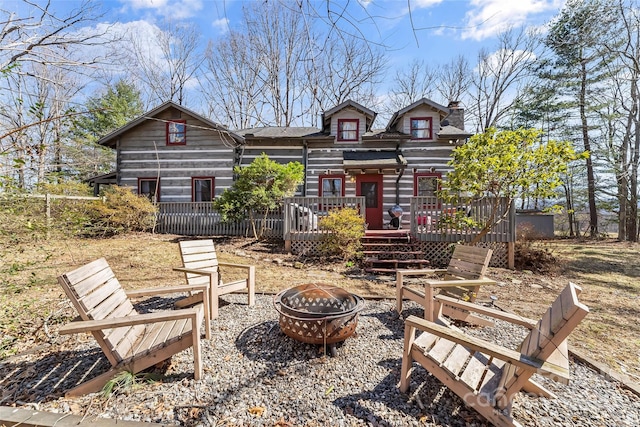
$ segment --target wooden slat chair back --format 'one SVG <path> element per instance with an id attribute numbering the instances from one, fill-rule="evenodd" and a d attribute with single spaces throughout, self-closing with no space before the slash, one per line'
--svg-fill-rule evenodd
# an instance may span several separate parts
<path id="1" fill-rule="evenodd" d="M 461 280 L 476 280 L 484 277 L 493 253 L 492 249 L 480 247 L 461 245 L 460 244 L 455 246 L 452 256 L 443 279 L 444 281 Z M 448 294 L 446 295 L 468 298 L 472 301 L 474 300 L 480 287 L 478 284 L 473 286 L 465 286 L 441 288 L 441 292 Z"/>
<path id="2" fill-rule="evenodd" d="M 482 285 L 497 283 L 485 277 L 493 252 L 490 248 L 486 248 L 474 246 L 456 245 L 449 263 L 447 269 L 423 269 L 400 271 L 396 272 L 396 307 L 399 314 L 402 310 L 402 302 L 405 297 L 418 303 L 425 307 L 424 317 L 428 320 L 434 320 L 434 311 L 433 298 L 437 291 L 441 294 L 471 302 L 475 301 Z M 492 323 L 477 316 L 470 316 L 467 311 L 453 310 L 446 304 L 442 309 L 443 314 L 456 319 L 485 326 L 491 326 Z M 423 279 L 417 289 L 404 283 L 404 278 L 410 276 L 426 276 L 441 273 L 442 279 Z"/>
<path id="3" fill-rule="evenodd" d="M 79 315 L 80 321 L 71 323 L 62 327 L 60 333 L 69 333 L 88 332 L 92 334 L 112 366 L 110 371 L 73 389 L 66 395 L 74 395 L 97 391 L 113 376 L 123 370 L 130 370 L 135 373 L 164 360 L 176 353 L 190 347 L 194 347 L 195 373 L 196 379 L 200 378 L 202 371 L 200 360 L 200 329 L 204 316 L 203 306 L 189 310 L 182 310 L 145 314 L 139 315 L 105 259 L 101 258 L 58 277 L 58 281 Z"/>
<path id="4" fill-rule="evenodd" d="M 514 322 L 532 328 L 520 346 L 518 351 L 505 348 L 467 335 L 458 329 L 445 326 L 412 316 L 407 317 L 400 387 L 404 393 L 408 390 L 412 365 L 415 360 L 484 417 L 496 426 L 521 426 L 511 415 L 511 407 L 515 394 L 522 390 L 552 398 L 553 394 L 530 379 L 534 373 L 546 375 L 557 381 L 566 383 L 569 379 L 569 363 L 566 339 L 588 312 L 588 308 L 577 300 L 581 289 L 570 283 L 561 293 L 543 316 L 537 323 L 488 308 L 481 308 L 482 313 L 488 315 L 495 313 L 497 318 L 508 320 L 513 317 Z M 416 330 L 423 330 L 422 334 L 416 338 Z M 471 309 L 474 304 L 460 303 Z"/>
<path id="5" fill-rule="evenodd" d="M 184 272 L 187 284 L 194 286 L 208 285 L 210 289 L 210 319 L 218 318 L 218 296 L 225 294 L 246 290 L 248 297 L 248 305 L 252 307 L 255 303 L 255 266 L 220 262 L 212 239 L 180 241 L 179 246 L 183 267 L 173 269 Z M 242 279 L 223 283 L 220 267 L 238 268 L 246 271 Z M 178 306 L 185 306 L 201 299 L 202 295 L 195 295 L 190 299 L 186 299 L 178 304 Z"/>
<path id="6" fill-rule="evenodd" d="M 125 317 L 139 314 L 135 309 L 105 259 L 102 258 L 87 265 L 61 276 L 59 282 L 80 316 L 81 320 L 102 320 L 111 317 Z M 134 325 L 128 327 L 98 330 L 91 332 L 101 347 L 109 350 L 105 354 L 113 367 L 129 355 L 134 344 L 138 342 L 139 338 L 145 329 L 145 325 Z"/>
<path id="7" fill-rule="evenodd" d="M 581 292 L 581 288 L 571 284 L 564 289 L 538 322 L 525 338 L 518 349 L 523 356 L 544 360 L 548 360 L 558 365 L 568 367 L 568 358 L 567 339 L 572 330 L 579 324 L 589 311 L 587 307 L 578 301 L 578 297 Z M 501 406 L 505 406 L 511 400 L 510 396 L 519 391 L 532 374 L 514 365 L 506 365 L 500 381 L 499 394 L 498 399 L 503 401 Z M 563 382 L 560 377 L 558 381 Z"/>

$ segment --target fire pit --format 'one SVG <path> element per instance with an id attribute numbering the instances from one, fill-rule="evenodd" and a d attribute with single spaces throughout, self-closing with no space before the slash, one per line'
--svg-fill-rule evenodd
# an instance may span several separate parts
<path id="1" fill-rule="evenodd" d="M 281 291 L 274 298 L 274 305 L 279 314 L 279 324 L 282 331 L 288 336 L 296 340 L 310 344 L 324 345 L 329 346 L 332 355 L 335 355 L 335 344 L 344 340 L 353 334 L 357 326 L 358 314 L 364 307 L 364 299 L 339 287 L 322 284 L 305 284 Z"/>

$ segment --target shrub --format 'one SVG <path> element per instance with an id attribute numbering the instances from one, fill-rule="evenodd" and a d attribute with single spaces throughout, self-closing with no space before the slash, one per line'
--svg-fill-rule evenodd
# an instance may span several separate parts
<path id="1" fill-rule="evenodd" d="M 86 226 L 88 217 L 86 213 L 88 202 L 83 200 L 73 200 L 60 198 L 49 200 L 49 220 L 47 217 L 44 199 L 14 188 L 0 195 L 0 222 L 4 225 L 0 230 L 0 236 L 9 238 L 14 242 L 38 240 L 61 235 L 67 236 L 74 235 Z M 90 196 L 90 191 L 86 184 L 75 182 L 63 182 L 59 183 L 48 183 L 37 185 L 36 194 L 46 194 L 68 196 Z"/>
<path id="2" fill-rule="evenodd" d="M 515 266 L 517 270 L 529 270 L 541 274 L 547 274 L 552 272 L 558 265 L 558 261 L 548 248 L 542 247 L 529 240 L 525 241 L 519 241 L 515 243 Z"/>
<path id="3" fill-rule="evenodd" d="M 365 233 L 365 221 L 354 208 L 345 208 L 332 211 L 325 217 L 319 221 L 319 228 L 329 232 L 322 235 L 322 241 L 320 247 L 321 252 L 328 256 L 336 256 L 340 257 L 345 261 L 356 257 L 361 247 L 361 239 Z"/>
<path id="4" fill-rule="evenodd" d="M 104 201 L 94 201 L 89 206 L 88 214 L 90 219 L 84 234 L 91 236 L 109 236 L 138 231 L 148 231 L 154 228 L 156 208 L 147 197 L 136 195 L 127 187 L 111 186 L 104 192 Z"/>

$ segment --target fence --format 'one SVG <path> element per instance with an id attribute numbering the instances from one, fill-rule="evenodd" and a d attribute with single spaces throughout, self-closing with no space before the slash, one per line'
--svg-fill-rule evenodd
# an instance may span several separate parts
<path id="1" fill-rule="evenodd" d="M 470 241 L 482 231 L 476 227 L 466 225 L 465 218 L 471 219 L 475 224 L 483 224 L 495 217 L 500 221 L 482 238 L 482 242 L 490 243 L 499 242 L 515 242 L 516 238 L 515 229 L 515 211 L 513 205 L 508 205 L 507 198 L 487 198 L 479 200 L 471 200 L 455 205 L 443 201 L 435 197 L 411 197 L 410 225 L 412 234 L 421 241 L 453 242 Z"/>
<path id="2" fill-rule="evenodd" d="M 187 235 L 191 236 L 204 235 L 254 236 L 251 221 L 247 219 L 239 222 L 222 222 L 221 215 L 213 207 L 211 202 L 158 202 L 156 232 L 161 233 Z M 264 237 L 281 237 L 283 232 L 282 221 L 282 210 L 279 208 L 270 212 L 265 219 L 264 214 L 256 213 L 256 223 L 257 230 L 264 225 Z"/>
<path id="3" fill-rule="evenodd" d="M 356 197 L 296 197 L 286 198 L 283 203 L 283 235 L 285 241 L 298 240 L 319 240 L 322 233 L 327 232 L 319 229 L 319 222 L 322 217 L 327 215 L 332 209 L 355 208 L 364 219 L 365 214 L 364 209 L 360 209 L 365 203 L 365 198 L 361 196 Z"/>

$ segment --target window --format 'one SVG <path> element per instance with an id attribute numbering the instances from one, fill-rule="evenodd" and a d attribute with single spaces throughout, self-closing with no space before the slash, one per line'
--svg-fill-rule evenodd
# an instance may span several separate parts
<path id="1" fill-rule="evenodd" d="M 157 178 L 138 178 L 138 194 L 143 195 L 150 199 L 153 202 L 159 202 L 159 183 Z"/>
<path id="2" fill-rule="evenodd" d="M 344 175 L 321 175 L 319 178 L 320 183 L 319 188 L 319 197 L 331 197 L 333 196 L 338 197 L 344 196 Z"/>
<path id="3" fill-rule="evenodd" d="M 432 139 L 432 118 L 428 117 L 423 118 L 410 118 L 410 124 L 411 128 L 410 130 L 412 139 L 418 139 L 423 140 L 428 139 Z"/>
<path id="4" fill-rule="evenodd" d="M 193 177 L 192 180 L 192 202 L 208 202 L 213 200 L 214 194 L 214 177 Z"/>
<path id="5" fill-rule="evenodd" d="M 358 141 L 359 135 L 359 119 L 338 119 L 338 128 L 337 141 Z"/>
<path id="6" fill-rule="evenodd" d="M 414 176 L 414 195 L 419 196 L 436 197 L 439 186 L 439 181 L 441 178 L 441 173 L 416 173 Z"/>
<path id="7" fill-rule="evenodd" d="M 186 145 L 186 120 L 174 120 L 166 123 L 166 137 L 167 145 Z"/>

